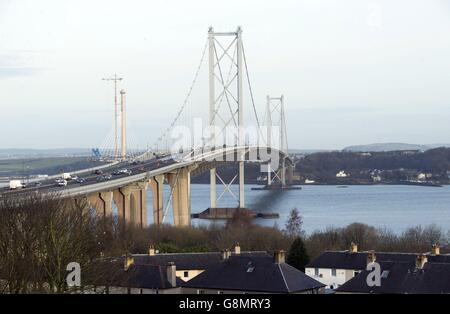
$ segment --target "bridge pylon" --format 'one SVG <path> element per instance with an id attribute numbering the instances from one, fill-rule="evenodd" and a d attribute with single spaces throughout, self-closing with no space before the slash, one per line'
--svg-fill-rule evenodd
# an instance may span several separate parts
<path id="1" fill-rule="evenodd" d="M 243 86 L 243 57 L 242 30 L 239 26 L 235 32 L 215 32 L 211 26 L 208 32 L 209 58 L 209 125 L 210 129 L 209 146 L 211 149 L 233 143 L 220 143 L 218 139 L 226 137 L 226 129 L 230 127 L 234 127 L 236 131 L 233 136 L 232 140 L 236 145 L 245 146 L 244 129 Z M 217 192 L 216 180 L 219 179 L 224 186 L 226 191 L 230 191 L 227 184 L 220 177 L 215 168 L 210 170 L 210 208 L 217 208 L 217 203 L 223 194 L 217 198 Z M 244 156 L 238 156 L 239 171 L 239 189 L 238 204 L 239 208 L 245 208 L 244 187 Z"/>
<path id="2" fill-rule="evenodd" d="M 278 147 L 280 151 L 286 154 L 283 156 L 288 156 L 288 149 L 285 118 L 284 96 L 274 97 L 267 95 L 266 100 L 266 121 L 265 121 L 267 128 L 266 143 L 269 148 L 274 146 Z M 287 189 L 289 184 L 292 183 L 293 164 L 286 164 L 286 157 L 283 157 L 280 161 L 279 169 L 272 169 L 269 161 L 267 165 L 267 183 L 266 188 L 271 189 L 275 189 L 279 188 L 283 189 Z M 273 126 L 278 126 L 277 132 L 274 132 Z M 273 143 L 273 138 L 277 142 Z"/>

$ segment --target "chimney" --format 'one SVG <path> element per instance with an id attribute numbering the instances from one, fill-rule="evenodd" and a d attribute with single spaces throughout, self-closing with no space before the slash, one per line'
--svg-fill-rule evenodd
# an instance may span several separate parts
<path id="1" fill-rule="evenodd" d="M 352 253 L 356 253 L 358 252 L 358 248 L 357 243 L 356 245 L 353 241 L 352 243 L 351 241 L 350 248 L 349 252 Z"/>
<path id="2" fill-rule="evenodd" d="M 155 249 L 153 245 L 150 245 L 148 253 L 149 256 L 154 256 L 156 253 Z"/>
<path id="3" fill-rule="evenodd" d="M 431 254 L 434 255 L 440 255 L 440 248 L 438 244 L 434 244 L 433 243 L 432 248 Z"/>
<path id="4" fill-rule="evenodd" d="M 169 262 L 167 265 L 166 270 L 167 268 L 167 279 L 172 288 L 177 286 L 176 279 L 176 264 L 175 266 L 174 262 Z"/>
<path id="5" fill-rule="evenodd" d="M 234 247 L 234 252 L 236 255 L 240 255 L 241 251 L 241 249 L 239 243 L 236 243 Z"/>
<path id="6" fill-rule="evenodd" d="M 223 250 L 222 251 L 222 260 L 226 260 L 231 256 L 231 252 L 227 249 Z"/>
<path id="7" fill-rule="evenodd" d="M 376 261 L 376 258 L 375 251 L 372 250 L 368 252 L 367 259 L 367 264 L 368 264 L 372 263 Z"/>
<path id="8" fill-rule="evenodd" d="M 285 263 L 285 251 L 283 250 L 276 250 L 274 253 L 274 261 L 276 264 L 280 264 Z"/>
<path id="9" fill-rule="evenodd" d="M 416 268 L 419 269 L 423 269 L 423 268 L 425 264 L 426 262 L 427 264 L 427 259 L 426 255 L 422 254 L 420 255 L 418 255 L 416 259 Z"/>
<path id="10" fill-rule="evenodd" d="M 125 256 L 124 265 L 124 270 L 127 271 L 128 271 L 129 267 L 134 264 L 134 259 L 131 255 L 127 255 Z"/>

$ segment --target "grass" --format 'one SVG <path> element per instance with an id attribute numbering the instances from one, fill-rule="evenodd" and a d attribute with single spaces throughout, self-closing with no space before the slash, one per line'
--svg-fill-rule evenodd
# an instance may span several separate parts
<path id="1" fill-rule="evenodd" d="M 26 173 L 32 174 L 36 174 L 40 173 L 45 174 L 49 172 L 56 172 L 66 168 L 68 168 L 71 172 L 76 164 L 81 164 L 92 165 L 92 162 L 89 162 L 86 157 L 49 157 L 47 158 L 38 158 L 16 159 L 12 159 L 0 160 L 0 176 L 16 175 Z"/>

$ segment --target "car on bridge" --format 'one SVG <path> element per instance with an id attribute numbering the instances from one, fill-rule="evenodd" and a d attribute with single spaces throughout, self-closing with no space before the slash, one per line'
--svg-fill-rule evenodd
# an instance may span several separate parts
<path id="1" fill-rule="evenodd" d="M 67 180 L 61 179 L 57 180 L 56 181 L 56 185 L 59 186 L 67 186 Z"/>
<path id="2" fill-rule="evenodd" d="M 85 181 L 85 179 L 80 177 L 78 177 L 75 181 L 80 184 L 84 183 Z"/>
<path id="3" fill-rule="evenodd" d="M 97 181 L 100 182 L 111 180 L 112 176 L 108 174 L 107 174 L 97 177 Z"/>

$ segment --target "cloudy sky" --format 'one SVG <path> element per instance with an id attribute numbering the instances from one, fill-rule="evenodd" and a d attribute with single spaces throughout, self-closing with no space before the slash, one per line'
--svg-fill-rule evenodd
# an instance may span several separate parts
<path id="1" fill-rule="evenodd" d="M 129 130 L 134 142 L 142 147 L 152 143 L 169 123 L 184 99 L 199 61 L 210 24 L 218 31 L 231 31 L 241 24 L 255 100 L 262 116 L 266 94 L 285 95 L 290 148 L 338 149 L 348 145 L 378 142 L 450 143 L 450 3 L 446 0 L 292 0 L 262 1 L 254 0 L 200 1 L 164 0 L 142 1 L 0 0 L 0 148 L 25 147 L 97 147 L 104 142 L 112 126 L 112 85 L 100 79 L 116 72 L 125 78 L 121 86 L 127 90 Z M 208 89 L 204 66 L 193 93 L 192 107 L 207 109 Z"/>

